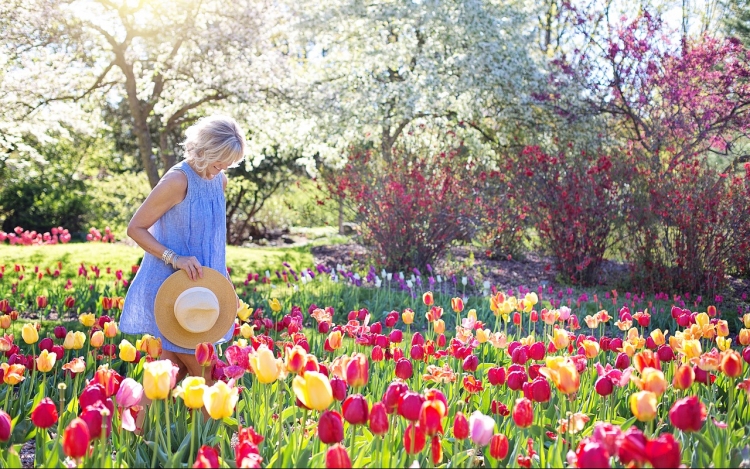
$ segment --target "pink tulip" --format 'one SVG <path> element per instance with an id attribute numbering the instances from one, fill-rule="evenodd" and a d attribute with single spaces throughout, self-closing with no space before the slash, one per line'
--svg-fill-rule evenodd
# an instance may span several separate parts
<path id="1" fill-rule="evenodd" d="M 481 413 L 480 411 L 476 411 L 469 417 L 470 436 L 475 445 L 482 447 L 487 446 L 494 435 L 495 423 L 494 419 Z"/>
<path id="2" fill-rule="evenodd" d="M 128 408 L 138 405 L 141 401 L 143 394 L 143 386 L 131 378 L 125 378 L 121 384 L 116 396 L 117 407 Z"/>

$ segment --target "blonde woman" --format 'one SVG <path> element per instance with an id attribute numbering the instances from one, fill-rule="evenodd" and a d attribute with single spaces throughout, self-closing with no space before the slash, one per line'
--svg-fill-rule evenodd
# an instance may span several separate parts
<path id="1" fill-rule="evenodd" d="M 184 270 L 192 281 L 203 277 L 202 267 L 206 266 L 223 273 L 227 273 L 225 256 L 226 234 L 226 215 L 224 191 L 227 181 L 224 171 L 239 164 L 244 159 L 245 143 L 242 131 L 233 119 L 221 115 L 202 119 L 186 130 L 185 158 L 166 173 L 136 212 L 128 226 L 127 234 L 146 252 L 140 267 L 127 293 L 120 321 L 120 329 L 127 334 L 148 334 L 161 338 L 163 350 L 161 358 L 168 359 L 180 368 L 179 381 L 187 374 L 201 377 L 202 370 L 195 357 L 195 350 L 182 348 L 170 342 L 159 333 L 154 314 L 154 301 L 160 285 L 176 270 Z M 233 328 L 226 332 L 223 340 L 231 340 Z M 210 368 L 206 372 L 206 381 L 211 383 Z"/>

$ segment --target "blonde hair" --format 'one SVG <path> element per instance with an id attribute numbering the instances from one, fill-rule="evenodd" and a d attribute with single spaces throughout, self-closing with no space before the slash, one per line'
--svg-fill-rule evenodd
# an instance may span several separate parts
<path id="1" fill-rule="evenodd" d="M 220 162 L 230 162 L 230 167 L 236 167 L 244 159 L 245 141 L 242 131 L 234 118 L 218 115 L 203 118 L 186 130 L 186 139 L 182 144 L 185 150 L 185 160 L 191 163 L 198 172 L 203 173 L 210 164 Z"/>

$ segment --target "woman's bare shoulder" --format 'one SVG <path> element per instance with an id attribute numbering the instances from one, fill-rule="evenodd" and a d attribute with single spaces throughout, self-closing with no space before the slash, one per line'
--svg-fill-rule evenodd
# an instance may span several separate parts
<path id="1" fill-rule="evenodd" d="M 166 173 L 160 180 L 152 192 L 158 194 L 158 197 L 168 199 L 172 201 L 172 205 L 175 205 L 183 200 L 187 193 L 188 183 L 187 176 L 181 171 L 174 170 Z"/>

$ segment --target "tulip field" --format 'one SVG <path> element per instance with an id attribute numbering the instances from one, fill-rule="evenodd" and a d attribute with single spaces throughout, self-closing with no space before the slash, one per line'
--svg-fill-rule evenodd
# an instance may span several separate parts
<path id="1" fill-rule="evenodd" d="M 125 336 L 117 328 L 128 282 L 138 267 L 81 265 L 75 278 L 65 278 L 63 266 L 26 264 L 0 265 L 0 352 L 0 467 L 22 467 L 22 453 L 32 450 L 35 467 L 622 467 L 736 467 L 750 464 L 750 313 L 723 311 L 722 298 L 704 299 L 686 295 L 576 292 L 544 285 L 506 289 L 454 275 L 354 272 L 322 266 L 294 270 L 288 263 L 274 273 L 231 273 L 241 300 L 233 343 L 200 345 L 195 353 L 207 376 L 178 379 L 176 366 L 164 359 L 158 338 Z"/>

